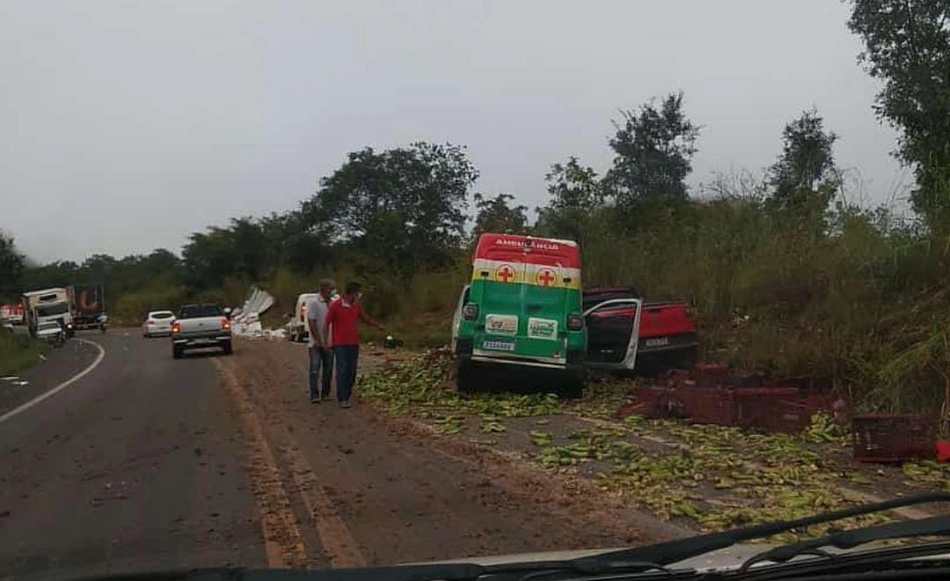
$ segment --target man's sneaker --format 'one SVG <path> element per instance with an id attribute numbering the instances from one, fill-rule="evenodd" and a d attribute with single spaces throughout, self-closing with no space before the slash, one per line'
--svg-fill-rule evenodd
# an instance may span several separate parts
<path id="1" fill-rule="evenodd" d="M 318 397 L 313 397 L 310 399 L 310 403 L 313 404 L 317 404 L 321 403 L 321 399 L 318 395 Z"/>
<path id="2" fill-rule="evenodd" d="M 343 408 L 350 408 L 351 406 L 349 400 L 345 400 L 340 402 L 340 407 Z"/>

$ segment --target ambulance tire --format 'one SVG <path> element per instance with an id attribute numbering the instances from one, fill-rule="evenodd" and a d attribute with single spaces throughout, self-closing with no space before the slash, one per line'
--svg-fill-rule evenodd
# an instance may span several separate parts
<path id="1" fill-rule="evenodd" d="M 584 375 L 583 370 L 571 370 L 566 373 L 561 382 L 560 390 L 558 395 L 563 399 L 579 399 L 583 397 L 584 387 Z"/>
<path id="2" fill-rule="evenodd" d="M 457 363 L 457 369 L 455 378 L 457 390 L 461 393 L 474 393 L 477 389 L 479 379 L 477 367 L 470 361 L 462 360 Z"/>

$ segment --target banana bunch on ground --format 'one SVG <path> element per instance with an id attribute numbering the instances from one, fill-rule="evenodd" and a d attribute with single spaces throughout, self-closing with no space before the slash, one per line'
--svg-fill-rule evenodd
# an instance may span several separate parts
<path id="1" fill-rule="evenodd" d="M 810 425 L 802 433 L 803 438 L 810 442 L 818 444 L 825 443 L 839 443 L 847 439 L 847 435 L 838 423 L 829 415 L 823 412 L 819 412 L 812 416 Z"/>

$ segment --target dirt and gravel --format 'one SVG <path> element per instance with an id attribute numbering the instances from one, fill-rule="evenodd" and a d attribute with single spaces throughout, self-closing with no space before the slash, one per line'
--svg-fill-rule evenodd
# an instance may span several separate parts
<path id="1" fill-rule="evenodd" d="M 536 551 L 620 547 L 690 534 L 687 530 L 661 522 L 636 509 L 606 500 L 592 481 L 572 474 L 556 474 L 470 440 L 443 437 L 422 421 L 391 416 L 365 398 L 358 397 L 353 408 L 340 409 L 334 401 L 311 405 L 307 398 L 306 351 L 300 345 L 259 340 L 240 342 L 235 357 L 214 359 L 233 404 L 231 411 L 240 417 L 251 455 L 251 478 L 264 511 L 265 533 L 287 566 L 346 566 L 408 562 Z M 361 372 L 369 373 L 383 362 L 381 354 L 363 350 Z M 257 460 L 269 449 L 275 466 Z"/>

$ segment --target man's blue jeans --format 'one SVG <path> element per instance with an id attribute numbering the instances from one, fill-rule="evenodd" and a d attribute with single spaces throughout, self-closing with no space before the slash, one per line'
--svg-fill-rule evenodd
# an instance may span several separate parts
<path id="1" fill-rule="evenodd" d="M 347 401 L 350 399 L 357 375 L 357 368 L 359 348 L 357 345 L 334 346 L 334 356 L 336 360 L 337 384 L 337 397 L 340 402 Z"/>
<path id="2" fill-rule="evenodd" d="M 310 399 L 316 399 L 318 392 L 318 378 L 322 369 L 322 388 L 320 392 L 321 397 L 328 398 L 330 393 L 334 360 L 334 356 L 333 351 L 326 349 L 318 349 L 314 347 L 309 347 L 309 379 Z"/>

